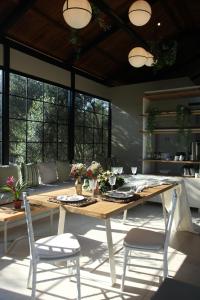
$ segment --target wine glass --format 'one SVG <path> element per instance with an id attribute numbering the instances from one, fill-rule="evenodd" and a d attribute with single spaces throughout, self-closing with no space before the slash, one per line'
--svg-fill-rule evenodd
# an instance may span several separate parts
<path id="1" fill-rule="evenodd" d="M 137 172 L 137 167 L 131 167 L 132 174 L 135 175 Z"/>
<path id="2" fill-rule="evenodd" d="M 97 184 L 97 179 L 91 178 L 93 179 L 89 179 L 89 187 L 91 191 L 92 189 L 92 196 L 94 196 L 94 192 L 96 188 Z"/>
<path id="3" fill-rule="evenodd" d="M 113 191 L 113 186 L 115 185 L 116 181 L 116 175 L 111 175 L 109 178 L 109 183 L 111 186 L 111 191 Z"/>
<path id="4" fill-rule="evenodd" d="M 116 175 L 118 174 L 118 167 L 111 167 L 111 172 Z"/>
<path id="5" fill-rule="evenodd" d="M 120 176 L 123 172 L 123 167 L 118 167 L 118 173 Z"/>

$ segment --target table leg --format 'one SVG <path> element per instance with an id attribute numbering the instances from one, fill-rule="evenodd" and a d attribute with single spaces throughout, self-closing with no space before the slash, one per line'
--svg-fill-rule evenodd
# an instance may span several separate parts
<path id="1" fill-rule="evenodd" d="M 53 225 L 54 213 L 54 209 L 50 209 L 50 213 L 49 218 L 50 216 L 50 233 L 53 234 Z"/>
<path id="2" fill-rule="evenodd" d="M 162 203 L 163 213 L 165 225 L 165 232 L 167 228 L 167 217 L 166 213 L 165 200 L 165 193 L 162 193 L 161 196 Z"/>
<path id="3" fill-rule="evenodd" d="M 7 245 L 8 241 L 7 240 L 7 221 L 5 221 L 4 224 L 4 253 L 7 253 L 8 246 Z"/>
<path id="4" fill-rule="evenodd" d="M 64 233 L 65 221 L 66 214 L 66 210 L 61 206 L 60 205 L 59 214 L 58 229 L 58 234 L 60 234 Z"/>
<path id="5" fill-rule="evenodd" d="M 109 256 L 110 269 L 111 279 L 112 286 L 114 285 L 116 281 L 116 277 L 115 264 L 114 257 L 113 242 L 112 238 L 111 227 L 110 218 L 109 218 L 105 220 L 106 231 L 107 241 Z"/>
<path id="6" fill-rule="evenodd" d="M 127 217 L 127 210 L 125 210 L 123 214 L 123 223 L 124 225 Z"/>

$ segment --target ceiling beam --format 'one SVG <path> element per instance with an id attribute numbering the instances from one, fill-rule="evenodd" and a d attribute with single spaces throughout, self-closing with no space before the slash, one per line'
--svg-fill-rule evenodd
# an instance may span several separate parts
<path id="1" fill-rule="evenodd" d="M 150 50 L 149 47 L 148 43 L 136 32 L 127 24 L 112 10 L 110 6 L 108 6 L 105 0 L 100 0 L 102 1 L 97 0 L 93 0 L 93 1 L 98 8 L 107 15 L 110 16 L 116 25 L 129 35 L 129 36 L 134 42 L 138 42 L 140 45 L 141 46 L 145 47 L 146 50 Z"/>
<path id="2" fill-rule="evenodd" d="M 4 33 L 17 23 L 17 22 L 20 18 L 21 17 L 33 6 L 36 1 L 37 0 L 23 0 L 10 14 L 6 19 L 1 22 L 0 23 L 0 33 Z"/>
<path id="3" fill-rule="evenodd" d="M 171 9 L 171 8 L 166 0 L 162 0 L 159 2 L 161 2 L 160 4 L 162 5 L 170 18 L 173 23 L 174 27 L 179 31 L 182 31 L 183 29 L 179 21 L 178 20 L 178 19 L 174 12 L 176 11 L 173 9 Z"/>

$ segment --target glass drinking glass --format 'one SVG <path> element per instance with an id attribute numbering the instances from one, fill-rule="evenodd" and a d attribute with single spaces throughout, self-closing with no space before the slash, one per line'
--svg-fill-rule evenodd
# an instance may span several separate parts
<path id="1" fill-rule="evenodd" d="M 122 174 L 123 172 L 123 167 L 118 167 L 118 174 Z"/>
<path id="2" fill-rule="evenodd" d="M 115 175 L 111 175 L 109 178 L 109 183 L 111 186 L 111 191 L 113 191 L 113 186 L 115 185 L 116 181 L 116 176 Z"/>
<path id="3" fill-rule="evenodd" d="M 135 175 L 137 172 L 137 167 L 131 167 L 132 174 Z"/>
<path id="4" fill-rule="evenodd" d="M 89 179 L 89 187 L 91 191 L 92 189 L 92 196 L 94 196 L 94 192 L 96 188 L 97 184 L 97 179 Z"/>
<path id="5" fill-rule="evenodd" d="M 118 174 L 118 167 L 111 167 L 111 172 L 116 175 Z"/>

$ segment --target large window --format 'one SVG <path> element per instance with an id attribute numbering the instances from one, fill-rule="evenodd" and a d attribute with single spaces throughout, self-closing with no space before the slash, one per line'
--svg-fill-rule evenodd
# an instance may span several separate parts
<path id="1" fill-rule="evenodd" d="M 2 70 L 0 70 L 0 163 L 2 163 Z"/>
<path id="2" fill-rule="evenodd" d="M 60 160 L 68 160 L 68 114 L 69 90 L 47 83 L 12 73 L 10 75 L 10 88 L 9 111 L 9 161 L 18 163 L 23 162 L 48 161 L 59 159 Z"/>
<path id="3" fill-rule="evenodd" d="M 110 114 L 110 102 L 84 94 L 77 92 L 75 96 L 75 155 L 74 159 L 77 161 L 82 161 L 86 162 L 95 159 L 99 160 L 104 159 L 108 157 L 109 141 L 109 132 L 110 128 L 109 124 Z"/>

